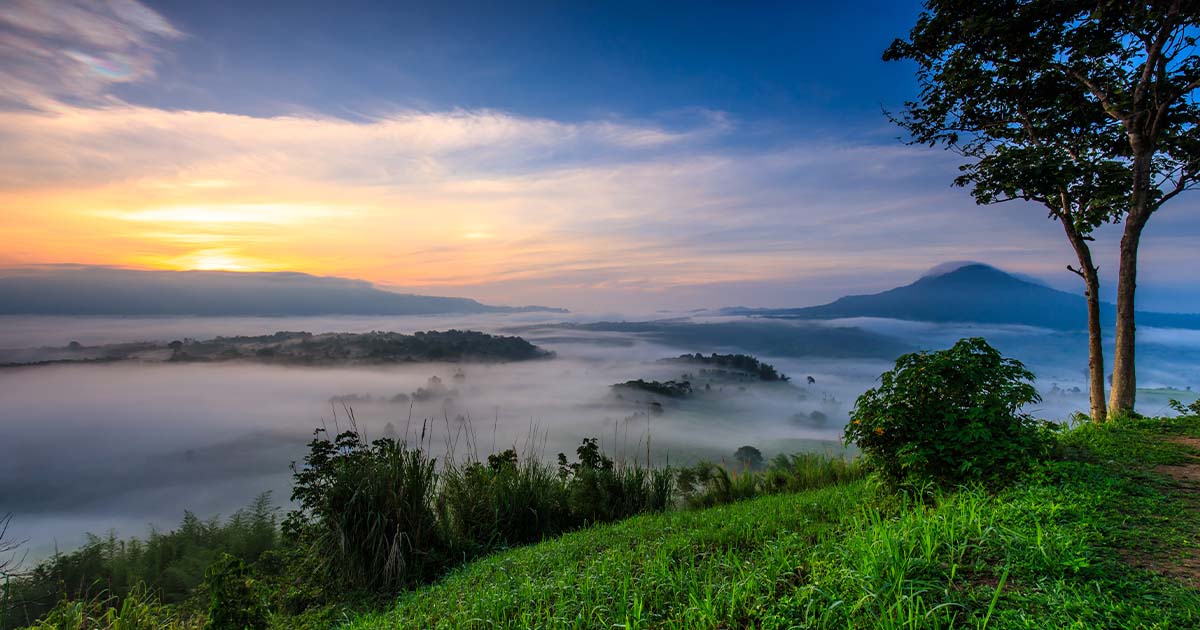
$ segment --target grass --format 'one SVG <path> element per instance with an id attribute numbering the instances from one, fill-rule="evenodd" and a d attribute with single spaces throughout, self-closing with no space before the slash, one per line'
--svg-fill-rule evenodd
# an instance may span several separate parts
<path id="1" fill-rule="evenodd" d="M 1017 486 L 997 494 L 968 489 L 919 501 L 889 494 L 867 479 L 791 494 L 774 495 L 706 510 L 649 515 L 578 531 L 547 542 L 496 554 L 460 567 L 435 584 L 404 594 L 391 609 L 352 616 L 342 628 L 1164 628 L 1200 627 L 1200 592 L 1180 580 L 1136 567 L 1200 555 L 1200 517 L 1195 500 L 1152 468 L 1187 461 L 1188 449 L 1163 438 L 1174 434 L 1200 436 L 1200 419 L 1134 421 L 1099 427 L 1082 426 L 1063 436 L 1062 458 L 1039 467 Z"/>

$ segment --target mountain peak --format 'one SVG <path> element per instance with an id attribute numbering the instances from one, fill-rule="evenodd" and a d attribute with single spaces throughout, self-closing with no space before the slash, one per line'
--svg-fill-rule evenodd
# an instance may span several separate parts
<path id="1" fill-rule="evenodd" d="M 961 260 L 956 261 L 949 261 L 938 264 L 927 270 L 921 277 L 922 278 L 941 276 L 953 273 L 969 267 L 982 267 L 999 270 L 995 267 L 979 261 Z"/>
<path id="2" fill-rule="evenodd" d="M 951 261 L 934 266 L 921 276 L 918 282 L 939 278 L 963 281 L 973 279 L 994 282 L 1016 281 L 1045 287 L 1046 285 L 1043 281 L 1035 277 L 1025 274 L 1007 271 L 986 263 L 975 261 Z"/>

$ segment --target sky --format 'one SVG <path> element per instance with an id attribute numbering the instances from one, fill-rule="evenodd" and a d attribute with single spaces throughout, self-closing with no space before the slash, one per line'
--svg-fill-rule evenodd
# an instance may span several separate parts
<path id="1" fill-rule="evenodd" d="M 881 51 L 915 22 L 920 3 L 898 0 L 853 3 L 555 2 L 137 2 L 133 0 L 5 0 L 0 15 L 0 269 L 69 263 L 137 268 L 290 271 L 356 278 L 404 291 L 469 297 L 496 304 L 544 304 L 584 310 L 806 305 L 908 283 L 929 267 L 951 260 L 977 260 L 1042 278 L 1060 289 L 1081 290 L 1065 266 L 1075 261 L 1059 227 L 1037 205 L 976 206 L 966 190 L 951 187 L 959 161 L 947 151 L 905 145 L 882 111 L 899 108 L 916 91 L 911 65 L 881 62 Z M 1138 305 L 1153 310 L 1200 311 L 1194 244 L 1200 233 L 1200 193 L 1175 200 L 1154 217 L 1143 236 Z M 1102 229 L 1094 246 L 1106 298 L 1114 293 L 1119 227 Z"/>

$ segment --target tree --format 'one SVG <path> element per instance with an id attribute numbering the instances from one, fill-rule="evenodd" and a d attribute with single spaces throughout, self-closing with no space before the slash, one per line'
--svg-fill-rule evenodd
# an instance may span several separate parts
<path id="1" fill-rule="evenodd" d="M 971 189 L 978 204 L 994 204 L 1016 200 L 1039 202 L 1061 226 L 1076 256 L 1078 267 L 1067 266 L 1084 280 L 1089 341 L 1090 412 L 1096 423 L 1106 419 L 1104 368 L 1099 295 L 1099 274 L 1089 247 L 1094 229 L 1119 217 L 1123 208 L 1126 180 L 1124 164 L 1110 155 L 1109 147 L 1119 141 L 1119 130 L 1098 106 L 1088 101 L 1043 53 L 1056 47 L 1056 35 L 1038 26 L 1046 21 L 1044 3 L 1003 0 L 982 2 L 931 1 L 906 40 L 897 40 L 884 52 L 884 60 L 915 60 L 921 96 L 892 119 L 911 135 L 910 143 L 947 147 L 968 159 L 954 183 Z"/>
<path id="2" fill-rule="evenodd" d="M 753 446 L 746 445 L 738 448 L 734 455 L 734 459 L 745 469 L 752 470 L 759 470 L 763 465 L 764 459 L 760 450 Z"/>
<path id="3" fill-rule="evenodd" d="M 1200 107 L 1195 96 L 1200 84 L 1200 60 L 1196 47 L 1200 18 L 1200 3 L 1195 0 L 1154 0 L 1138 2 L 1065 3 L 1079 6 L 1073 13 L 1067 12 L 1053 26 L 1063 27 L 1061 53 L 1054 63 L 1057 70 L 1072 79 L 1089 103 L 1099 106 L 1123 133 L 1123 141 L 1111 149 L 1130 173 L 1128 204 L 1120 247 L 1112 392 L 1109 406 L 1114 413 L 1132 413 L 1136 395 L 1135 348 L 1135 300 L 1139 239 L 1150 217 L 1168 201 L 1195 186 L 1200 179 Z"/>
<path id="4" fill-rule="evenodd" d="M 16 541 L 6 538 L 11 520 L 11 514 L 0 514 L 0 580 L 4 580 L 11 576 L 13 571 L 19 563 L 16 554 L 21 545 L 21 541 Z M 3 618 L 3 610 L 0 610 L 0 618 Z"/>

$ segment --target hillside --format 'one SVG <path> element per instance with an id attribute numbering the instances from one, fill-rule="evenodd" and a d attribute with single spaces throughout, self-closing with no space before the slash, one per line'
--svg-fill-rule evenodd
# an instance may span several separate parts
<path id="1" fill-rule="evenodd" d="M 1061 291 L 1021 278 L 984 264 L 971 263 L 946 272 L 927 275 L 910 284 L 874 294 L 845 296 L 827 304 L 803 308 L 767 309 L 730 308 L 723 311 L 727 314 L 743 314 L 786 319 L 831 319 L 869 317 L 935 322 L 964 322 L 1025 325 L 1062 330 L 1080 330 L 1086 327 L 1086 303 L 1083 295 Z M 1200 329 L 1200 314 L 1183 314 L 1138 312 L 1138 325 L 1154 327 Z M 1113 322 L 1115 315 L 1115 306 L 1103 302 L 1101 309 L 1102 321 Z"/>
<path id="2" fill-rule="evenodd" d="M 511 307 L 485 305 L 472 299 L 405 294 L 382 290 L 365 281 L 288 272 L 248 273 L 221 271 L 147 271 L 88 266 L 57 266 L 33 269 L 0 270 L 0 315 L 194 315 L 209 316 L 418 315 L 456 313 L 492 313 L 538 311 L 566 312 L 562 309 L 535 306 Z"/>
<path id="3" fill-rule="evenodd" d="M 1200 628 L 1200 542 L 1194 538 L 1200 523 L 1195 489 L 1185 481 L 1200 469 L 1200 418 L 1076 428 L 1063 441 L 1072 456 L 1050 464 L 1029 482 L 995 496 L 975 491 L 938 495 L 928 507 L 881 494 L 873 484 L 858 482 L 795 494 L 772 496 L 707 510 L 643 516 L 484 558 L 455 571 L 439 583 L 402 595 L 392 610 L 360 615 L 342 628 L 357 630 L 385 628 L 796 628 L 986 627 L 991 628 Z"/>

